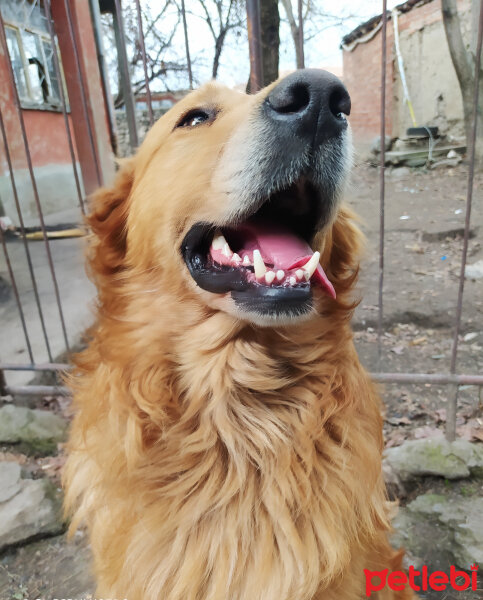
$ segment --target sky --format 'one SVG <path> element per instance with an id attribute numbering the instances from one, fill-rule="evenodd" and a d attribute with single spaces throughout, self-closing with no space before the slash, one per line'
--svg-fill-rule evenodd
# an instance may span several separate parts
<path id="1" fill-rule="evenodd" d="M 345 17 L 341 23 L 328 18 L 326 25 L 320 19 L 320 31 L 310 31 L 310 38 L 305 43 L 305 61 L 307 67 L 335 67 L 342 68 L 342 53 L 339 47 L 342 37 L 367 19 L 382 12 L 382 0 L 312 0 L 315 8 L 338 17 Z M 218 79 L 229 85 L 235 85 L 246 81 L 249 75 L 248 54 L 248 45 L 246 39 L 228 39 L 222 57 Z M 195 55 L 202 57 L 208 64 L 211 53 L 207 46 L 207 33 L 199 19 L 188 14 L 188 29 L 190 40 L 190 47 Z M 295 53 L 287 22 L 282 22 L 280 30 L 281 38 L 279 70 L 283 71 L 295 69 Z M 200 83 L 209 79 L 211 75 L 209 65 L 198 68 Z M 186 0 L 187 10 L 196 11 L 197 0 Z M 388 10 L 403 1 L 388 0 Z M 281 17 L 286 17 L 281 3 L 279 7 Z M 297 0 L 292 0 L 295 14 L 297 9 Z"/>
<path id="2" fill-rule="evenodd" d="M 310 0 L 317 17 L 312 17 L 305 26 L 305 63 L 307 67 L 322 67 L 342 73 L 342 53 L 340 46 L 342 37 L 366 20 L 382 12 L 382 0 Z M 211 79 L 211 72 L 214 49 L 214 42 L 206 21 L 200 0 L 185 0 L 190 52 L 192 58 L 195 87 Z M 218 80 L 230 86 L 245 86 L 249 76 L 249 63 L 248 44 L 246 30 L 232 31 L 227 36 L 220 62 Z M 279 6 L 281 20 L 280 31 L 280 54 L 279 69 L 281 73 L 295 69 L 295 51 L 284 9 L 280 1 Z M 185 43 L 182 25 L 178 23 L 170 48 L 162 57 L 166 61 L 186 64 Z M 153 82 L 151 86 L 152 91 L 163 91 L 167 88 L 172 90 L 189 88 L 187 72 L 172 74 Z M 179 17 L 178 10 L 173 2 L 156 24 L 161 36 L 168 36 Z M 148 20 L 157 15 L 166 0 L 141 0 L 141 4 Z M 117 87 L 115 61 L 115 56 L 111 54 L 111 64 L 109 70 L 114 91 Z M 212 18 L 216 22 L 213 0 L 202 0 L 212 13 Z M 245 16 L 245 0 L 238 0 L 238 9 L 241 15 Z M 388 9 L 392 8 L 402 0 L 387 0 Z M 142 80 L 141 67 L 133 79 Z M 297 14 L 297 0 L 292 0 L 294 14 Z M 156 50 L 156 41 L 150 49 L 153 54 Z M 147 22 L 143 28 L 146 33 Z M 129 4 L 128 0 L 122 6 Z"/>

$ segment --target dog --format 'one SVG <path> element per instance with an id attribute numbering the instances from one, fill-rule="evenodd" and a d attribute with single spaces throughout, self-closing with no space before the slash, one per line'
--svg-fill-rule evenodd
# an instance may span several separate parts
<path id="1" fill-rule="evenodd" d="M 114 185 L 95 194 L 88 222 L 93 234 L 88 249 L 90 274 L 98 289 L 97 320 L 71 378 L 75 408 L 64 478 L 71 530 L 86 522 L 93 551 L 98 597 L 136 600 L 353 600 L 365 597 L 365 571 L 400 569 L 402 551 L 393 552 L 388 541 L 389 517 L 381 466 L 383 442 L 380 397 L 357 358 L 350 326 L 362 239 L 354 217 L 341 201 L 351 166 L 350 97 L 342 83 L 328 71 L 300 70 L 249 96 L 211 82 L 186 96 L 154 125 L 135 156 L 122 163 Z M 413 597 L 407 590 L 394 591 L 386 587 L 372 597 L 389 600 Z"/>

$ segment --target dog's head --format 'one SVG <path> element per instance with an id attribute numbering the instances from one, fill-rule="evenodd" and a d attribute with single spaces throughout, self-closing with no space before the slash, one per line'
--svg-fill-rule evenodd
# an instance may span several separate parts
<path id="1" fill-rule="evenodd" d="M 350 98 L 343 84 L 333 75 L 321 70 L 309 69 L 296 72 L 250 97 L 212 82 L 188 95 L 154 125 L 135 157 L 123 167 L 114 188 L 99 192 L 89 221 L 98 239 L 93 267 L 105 277 L 118 278 L 120 271 L 155 272 L 160 284 L 174 292 L 180 286 L 204 305 L 262 325 L 292 322 L 315 315 L 345 289 L 343 282 L 351 278 L 354 265 L 349 258 L 357 244 L 357 232 L 339 203 L 351 162 L 351 138 L 346 116 L 350 111 Z"/>

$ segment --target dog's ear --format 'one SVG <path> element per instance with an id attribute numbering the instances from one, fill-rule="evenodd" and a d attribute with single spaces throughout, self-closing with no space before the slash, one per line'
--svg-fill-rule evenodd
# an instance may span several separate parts
<path id="1" fill-rule="evenodd" d="M 333 284 L 338 298 L 342 300 L 346 292 L 351 291 L 357 280 L 359 265 L 364 246 L 364 237 L 357 224 L 357 216 L 348 208 L 342 205 L 330 232 L 325 237 L 324 251 L 322 257 L 322 264 L 327 265 L 326 272 L 329 279 Z"/>
<path id="2" fill-rule="evenodd" d="M 99 278 L 108 277 L 120 272 L 124 267 L 124 259 L 126 251 L 126 225 L 129 203 L 129 198 L 132 187 L 134 175 L 133 159 L 122 162 L 112 187 L 100 188 L 92 197 L 90 214 L 87 218 L 87 222 L 93 234 L 91 240 L 89 252 L 89 262 L 93 277 L 99 283 Z"/>

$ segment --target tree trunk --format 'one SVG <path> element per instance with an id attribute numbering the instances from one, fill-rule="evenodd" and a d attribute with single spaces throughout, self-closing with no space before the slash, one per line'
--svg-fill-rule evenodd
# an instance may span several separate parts
<path id="1" fill-rule="evenodd" d="M 459 83 L 462 97 L 467 149 L 469 153 L 472 137 L 475 69 L 476 43 L 476 36 L 472 35 L 472 44 L 473 48 L 469 51 L 466 49 L 462 33 L 456 0 L 442 0 L 442 13 L 446 36 L 451 57 Z M 480 68 L 479 79 L 479 98 L 477 116 L 477 134 L 475 150 L 475 165 L 479 169 L 483 168 L 483 82 Z M 473 6 L 472 13 L 475 14 L 475 7 Z M 475 5 L 476 0 L 472 0 Z"/>
<path id="2" fill-rule="evenodd" d="M 223 29 L 220 33 L 216 39 L 215 46 L 215 52 L 212 67 L 212 78 L 216 80 L 219 67 L 219 63 L 224 44 L 225 38 L 226 38 L 227 30 Z"/>
<path id="3" fill-rule="evenodd" d="M 294 15 L 291 0 L 282 0 L 283 5 L 289 22 L 291 33 L 295 49 L 296 59 L 296 68 L 299 69 L 304 67 L 304 59 L 301 50 L 299 42 L 299 27 Z"/>
<path id="4" fill-rule="evenodd" d="M 260 0 L 261 36 L 263 73 L 263 86 L 268 85 L 279 78 L 279 43 L 280 45 L 279 31 L 280 19 L 278 7 L 278 0 Z"/>

